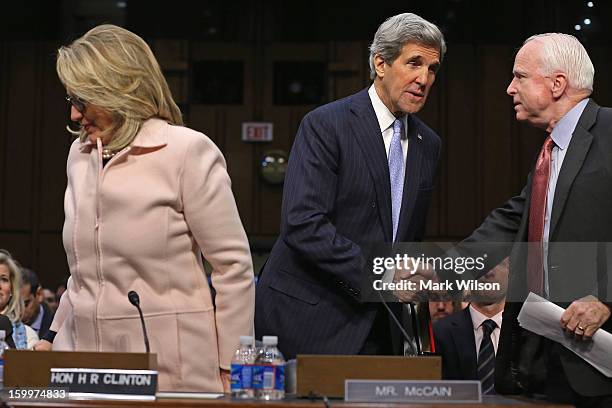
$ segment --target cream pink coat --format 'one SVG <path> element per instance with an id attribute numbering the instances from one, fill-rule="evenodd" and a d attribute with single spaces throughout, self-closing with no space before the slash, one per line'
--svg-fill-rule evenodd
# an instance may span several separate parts
<path id="1" fill-rule="evenodd" d="M 68 183 L 65 199 L 65 219 L 63 239 L 71 274 L 69 284 L 51 328 L 58 332 L 53 345 L 54 350 L 144 352 L 143 337 L 137 311 L 126 298 L 131 289 L 139 293 L 151 344 L 151 351 L 158 354 L 159 390 L 223 391 L 218 368 L 228 369 L 240 335 L 253 335 L 254 295 L 253 269 L 247 238 L 238 214 L 223 156 L 216 146 L 205 135 L 183 127 L 173 126 L 159 119 L 152 119 L 145 122 L 131 146 L 120 152 L 103 167 L 99 149 L 93 144 L 74 142 L 69 153 L 67 167 Z M 215 311 L 200 255 L 200 249 L 213 268 L 212 281 L 217 293 Z"/>

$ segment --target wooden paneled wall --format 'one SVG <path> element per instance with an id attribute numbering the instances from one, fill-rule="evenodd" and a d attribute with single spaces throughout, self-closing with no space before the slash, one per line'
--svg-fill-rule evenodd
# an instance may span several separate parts
<path id="1" fill-rule="evenodd" d="M 57 285 L 68 273 L 61 240 L 61 230 L 63 222 L 63 199 L 65 187 L 65 163 L 72 138 L 64 129 L 68 121 L 65 93 L 56 76 L 54 60 L 57 44 L 42 42 L 19 42 L 15 43 L 0 43 L 0 247 L 8 250 L 23 264 L 41 272 L 44 281 L 53 286 Z"/>
<path id="2" fill-rule="evenodd" d="M 239 210 L 244 224 L 257 252 L 262 252 L 278 233 L 282 187 L 266 184 L 258 175 L 258 165 L 265 151 L 275 149 L 289 151 L 301 117 L 316 106 L 278 106 L 273 103 L 273 65 L 275 61 L 316 61 L 327 63 L 327 93 L 330 101 L 356 92 L 369 84 L 367 44 L 362 42 L 243 44 L 156 40 L 151 43 L 168 77 L 176 99 L 186 107 L 186 120 L 189 126 L 203 132 L 213 139 L 225 154 Z M 515 122 L 511 100 L 505 93 L 510 78 L 515 47 L 499 46 L 451 45 L 425 108 L 419 115 L 442 137 L 444 144 L 438 184 L 429 214 L 427 234 L 430 239 L 459 239 L 470 233 L 483 219 L 489 211 L 520 192 L 531 162 L 543 139 L 543 133 Z M 55 286 L 68 274 L 61 239 L 65 182 L 65 161 L 72 137 L 64 129 L 68 121 L 68 108 L 63 99 L 65 93 L 55 75 L 54 54 L 57 44 L 44 42 L 23 42 L 19 43 L 0 43 L 0 247 L 8 249 L 24 264 L 38 270 L 45 285 Z M 244 61 L 244 103 L 239 105 L 197 105 L 191 103 L 191 68 L 194 61 L 225 60 Z M 274 142 L 253 144 L 241 142 L 241 123 L 255 120 L 274 122 Z M 595 98 L 602 105 L 612 105 L 612 79 L 599 73 L 596 77 Z M 602 48 L 590 50 L 597 72 L 604 73 L 612 66 L 612 56 Z"/>

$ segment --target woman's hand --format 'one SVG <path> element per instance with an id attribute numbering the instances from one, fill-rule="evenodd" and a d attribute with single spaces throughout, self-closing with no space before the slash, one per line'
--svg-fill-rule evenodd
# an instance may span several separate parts
<path id="1" fill-rule="evenodd" d="M 220 375 L 223 386 L 223 389 L 224 393 L 230 393 L 231 383 L 231 374 L 229 370 L 221 369 L 220 370 Z"/>
<path id="2" fill-rule="evenodd" d="M 38 351 L 51 351 L 52 349 L 52 343 L 46 340 L 40 340 L 34 345 L 33 350 Z"/>

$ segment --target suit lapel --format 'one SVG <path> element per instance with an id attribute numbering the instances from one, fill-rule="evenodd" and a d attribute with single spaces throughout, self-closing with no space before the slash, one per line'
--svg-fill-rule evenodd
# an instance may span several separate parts
<path id="1" fill-rule="evenodd" d="M 572 135 L 572 138 L 558 178 L 555 190 L 549 236 L 552 236 L 562 213 L 572 185 L 577 175 L 583 164 L 592 142 L 593 137 L 589 130 L 594 124 L 599 106 L 590 99 L 582 114 Z"/>
<path id="2" fill-rule="evenodd" d="M 459 362 L 463 377 L 466 379 L 477 379 L 477 358 L 475 346 L 475 337 L 470 313 L 468 306 L 457 315 L 457 319 L 452 322 L 456 329 L 451 331 L 454 344 L 456 348 L 456 354 L 459 358 Z"/>
<path id="3" fill-rule="evenodd" d="M 374 187 L 376 191 L 378 211 L 386 240 L 391 243 L 392 238 L 390 188 L 390 180 L 387 157 L 383 140 L 378 121 L 366 89 L 360 92 L 354 96 L 350 109 L 354 115 L 353 119 L 350 123 L 355 138 L 362 151 L 365 158 L 365 163 L 372 177 Z"/>
<path id="4" fill-rule="evenodd" d="M 422 138 L 419 134 L 419 130 L 412 115 L 408 115 L 407 119 L 408 135 L 408 141 L 409 141 L 405 172 L 403 193 L 398 230 L 396 237 L 400 241 L 406 236 L 416 201 L 419 185 L 420 183 L 423 153 Z"/>

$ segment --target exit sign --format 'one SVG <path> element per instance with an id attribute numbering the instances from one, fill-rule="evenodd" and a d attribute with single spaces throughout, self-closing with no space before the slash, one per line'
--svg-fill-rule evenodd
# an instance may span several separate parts
<path id="1" fill-rule="evenodd" d="M 242 125 L 242 140 L 249 142 L 268 142 L 273 140 L 273 123 L 269 122 L 244 122 Z"/>

